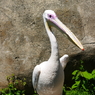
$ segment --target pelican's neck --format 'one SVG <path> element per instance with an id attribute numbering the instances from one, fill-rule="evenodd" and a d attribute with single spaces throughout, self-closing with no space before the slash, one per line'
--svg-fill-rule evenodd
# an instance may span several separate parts
<path id="1" fill-rule="evenodd" d="M 50 60 L 58 60 L 59 56 L 58 51 L 58 47 L 56 39 L 54 35 L 51 31 L 45 18 L 44 17 L 44 22 L 46 30 L 50 40 L 51 46 L 51 55 L 49 59 Z"/>

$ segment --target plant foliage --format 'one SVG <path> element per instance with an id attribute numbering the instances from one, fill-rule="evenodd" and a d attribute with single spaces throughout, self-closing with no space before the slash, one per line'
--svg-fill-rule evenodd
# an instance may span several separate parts
<path id="1" fill-rule="evenodd" d="M 16 76 L 12 75 L 13 76 L 8 76 L 7 79 L 8 83 L 8 87 L 3 89 L 0 91 L 1 93 L 1 95 L 26 95 L 24 94 L 25 92 L 24 87 L 26 84 L 25 80 L 27 80 L 25 78 L 22 80 L 16 78 Z"/>
<path id="2" fill-rule="evenodd" d="M 82 90 L 88 92 L 92 95 L 95 95 L 95 70 L 93 70 L 90 74 L 88 71 L 84 70 L 83 65 L 81 65 L 80 70 L 76 70 L 72 73 L 73 77 L 72 79 L 76 82 L 72 85 L 72 87 L 70 88 L 75 89 Z"/>

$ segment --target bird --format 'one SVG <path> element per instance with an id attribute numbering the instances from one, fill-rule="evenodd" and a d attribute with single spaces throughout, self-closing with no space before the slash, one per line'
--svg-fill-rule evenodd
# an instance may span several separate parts
<path id="1" fill-rule="evenodd" d="M 54 37 L 54 33 L 53 33 L 51 28 L 54 26 L 55 27 L 60 31 L 65 34 L 70 41 L 72 42 L 78 47 L 82 50 L 84 50 L 83 46 L 76 36 L 72 33 L 70 29 L 66 27 L 66 25 L 61 22 L 58 18 L 56 14 L 53 10 L 45 10 L 43 14 L 43 19 L 46 31 L 50 41 L 51 47 L 51 54 L 48 60 L 43 62 L 38 65 L 35 66 L 32 74 L 32 81 L 33 87 L 37 92 L 40 95 L 62 95 L 62 89 L 64 82 L 64 70 L 68 61 L 69 57 L 67 54 L 63 55 L 60 59 L 59 56 L 59 54 L 57 41 L 55 35 Z"/>

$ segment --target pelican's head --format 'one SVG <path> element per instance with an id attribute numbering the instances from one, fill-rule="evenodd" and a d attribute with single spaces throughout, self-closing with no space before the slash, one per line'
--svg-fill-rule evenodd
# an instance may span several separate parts
<path id="1" fill-rule="evenodd" d="M 75 35 L 71 32 L 71 30 L 64 25 L 58 18 L 55 12 L 51 10 L 45 10 L 44 14 L 43 12 L 44 23 L 49 23 L 45 25 L 48 25 L 49 29 L 51 26 L 51 24 L 55 26 L 59 29 L 60 29 L 62 33 L 66 34 L 67 37 L 77 46 L 81 49 L 84 50 L 83 46 L 82 45 Z"/>
<path id="2" fill-rule="evenodd" d="M 46 10 L 43 14 L 43 17 L 48 20 L 51 20 L 56 18 L 57 17 L 54 11 L 50 10 Z"/>

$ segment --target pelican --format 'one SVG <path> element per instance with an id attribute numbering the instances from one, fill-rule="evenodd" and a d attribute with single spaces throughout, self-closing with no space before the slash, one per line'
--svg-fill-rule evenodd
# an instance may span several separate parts
<path id="1" fill-rule="evenodd" d="M 77 46 L 81 49 L 84 50 L 83 46 L 82 45 L 75 35 L 70 31 L 70 29 L 65 26 L 58 18 L 54 11 L 50 10 L 45 10 L 45 12 L 43 14 L 43 18 L 46 31 L 50 40 L 51 46 L 51 54 L 49 59 L 47 60 L 49 61 L 45 61 L 40 64 L 36 66 L 35 67 L 33 71 L 32 78 L 32 83 L 34 88 L 37 92 L 40 95 L 62 95 L 62 89 L 64 82 L 64 69 L 68 61 L 69 56 L 66 54 L 59 59 L 58 45 L 55 37 L 53 33 L 52 34 L 51 26 L 55 26 L 56 27 L 62 32 Z"/>

